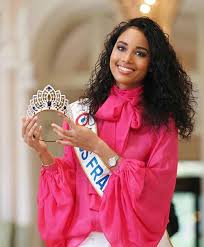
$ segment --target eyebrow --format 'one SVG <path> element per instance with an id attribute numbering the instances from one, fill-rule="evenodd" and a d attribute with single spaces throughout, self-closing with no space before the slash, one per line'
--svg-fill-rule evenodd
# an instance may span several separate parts
<path id="1" fill-rule="evenodd" d="M 145 52 L 149 53 L 149 50 L 147 48 L 139 46 L 136 46 L 137 49 L 141 49 L 147 51 Z M 125 42 L 123 41 L 119 41 L 116 43 L 121 43 L 126 46 L 127 46 L 129 45 Z"/>

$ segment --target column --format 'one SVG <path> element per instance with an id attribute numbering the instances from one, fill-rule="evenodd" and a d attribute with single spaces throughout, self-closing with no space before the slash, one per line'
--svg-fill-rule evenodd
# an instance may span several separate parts
<path id="1" fill-rule="evenodd" d="M 14 206 L 15 202 L 14 183 L 14 175 L 15 161 L 14 163 L 15 143 L 13 133 L 14 125 L 13 121 L 12 108 L 13 108 L 12 101 L 12 95 L 13 97 L 12 88 L 13 84 L 12 80 L 12 76 L 14 69 L 15 59 L 14 50 L 11 33 L 11 20 L 9 14 L 9 4 L 6 0 L 2 4 L 1 29 L 0 54 L 0 111 L 1 115 L 0 128 L 0 241 L 1 245 L 6 247 L 11 245 L 11 237 L 13 230 L 12 224 L 14 217 Z"/>
<path id="2" fill-rule="evenodd" d="M 16 217 L 15 219 L 17 227 L 16 228 L 16 237 L 15 241 L 16 247 L 23 247 L 32 246 L 31 241 L 33 230 L 33 217 L 32 213 L 33 207 L 33 181 L 32 179 L 34 174 L 32 168 L 31 155 L 29 147 L 25 144 L 21 135 L 22 123 L 22 116 L 25 116 L 28 104 L 30 100 L 29 93 L 34 86 L 35 82 L 33 78 L 33 71 L 32 64 L 30 60 L 30 51 L 29 28 L 29 23 L 28 18 L 29 14 L 29 10 L 28 6 L 24 5 L 18 9 L 18 12 L 16 18 L 15 34 L 16 38 L 16 48 L 18 59 L 18 64 L 16 68 L 16 72 L 15 103 L 16 107 L 15 112 L 15 122 L 16 134 L 15 138 L 16 146 L 16 211 Z"/>

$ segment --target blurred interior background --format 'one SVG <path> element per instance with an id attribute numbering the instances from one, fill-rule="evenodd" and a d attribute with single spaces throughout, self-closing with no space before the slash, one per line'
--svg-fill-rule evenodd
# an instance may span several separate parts
<path id="1" fill-rule="evenodd" d="M 37 231 L 36 212 L 36 198 L 39 169 L 39 161 L 33 153 L 24 143 L 21 137 L 21 117 L 24 116 L 31 97 L 38 89 L 43 89 L 45 85 L 50 84 L 56 89 L 60 89 L 72 102 L 82 94 L 91 72 L 102 48 L 105 36 L 118 22 L 128 18 L 146 15 L 156 20 L 170 37 L 172 43 L 184 67 L 192 78 L 198 99 L 195 131 L 191 139 L 187 142 L 180 141 L 179 148 L 179 166 L 176 190 L 173 199 L 179 222 L 179 231 L 171 238 L 175 247 L 204 247 L 204 208 L 203 204 L 204 188 L 204 98 L 202 93 L 204 89 L 204 1 L 200 0 L 88 0 L 43 0 L 0 0 L 0 7 L 0 134 L 0 247 L 39 247 L 44 246 Z M 49 123 L 59 117 L 47 114 L 42 116 L 48 135 L 50 134 Z M 57 155 L 62 154 L 62 146 L 50 145 L 50 149 Z"/>

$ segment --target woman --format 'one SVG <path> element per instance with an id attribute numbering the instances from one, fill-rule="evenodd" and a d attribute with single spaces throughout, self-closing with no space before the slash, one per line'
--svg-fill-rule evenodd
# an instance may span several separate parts
<path id="1" fill-rule="evenodd" d="M 157 246 L 165 231 L 168 221 L 170 204 L 175 186 L 178 158 L 178 133 L 182 139 L 190 136 L 193 129 L 193 121 L 194 113 L 193 106 L 195 100 L 192 94 L 192 82 L 180 64 L 172 47 L 169 43 L 168 38 L 157 24 L 149 18 L 141 17 L 120 23 L 107 37 L 104 49 L 101 54 L 90 79 L 88 88 L 81 102 L 88 107 L 90 115 L 94 117 L 97 124 L 98 135 L 86 127 L 77 125 L 73 120 L 67 119 L 62 128 L 56 124 L 52 124 L 53 129 L 59 136 L 58 143 L 64 144 L 64 157 L 56 158 L 48 151 L 45 143 L 39 140 L 41 129 L 37 123 L 37 118 L 24 118 L 22 132 L 25 142 L 37 152 L 43 164 L 41 172 L 38 197 L 38 206 L 39 228 L 42 237 L 49 247 L 100 246 L 100 240 L 103 246 L 122 247 L 153 247 Z M 82 150 L 86 150 L 99 156 L 111 173 L 106 187 L 101 198 L 91 184 L 83 170 L 74 151 L 73 147 L 78 147 Z M 93 244 L 87 245 L 93 239 Z"/>

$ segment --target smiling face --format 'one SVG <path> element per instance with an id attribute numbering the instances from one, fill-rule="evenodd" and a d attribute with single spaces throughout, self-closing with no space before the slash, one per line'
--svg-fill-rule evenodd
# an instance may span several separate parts
<path id="1" fill-rule="evenodd" d="M 142 32 L 136 28 L 132 27 L 122 33 L 118 38 L 112 51 L 110 59 L 110 69 L 115 80 L 115 81 L 119 88 L 124 89 L 133 88 L 141 85 L 147 73 L 150 62 L 149 47 L 148 42 L 146 38 Z"/>

